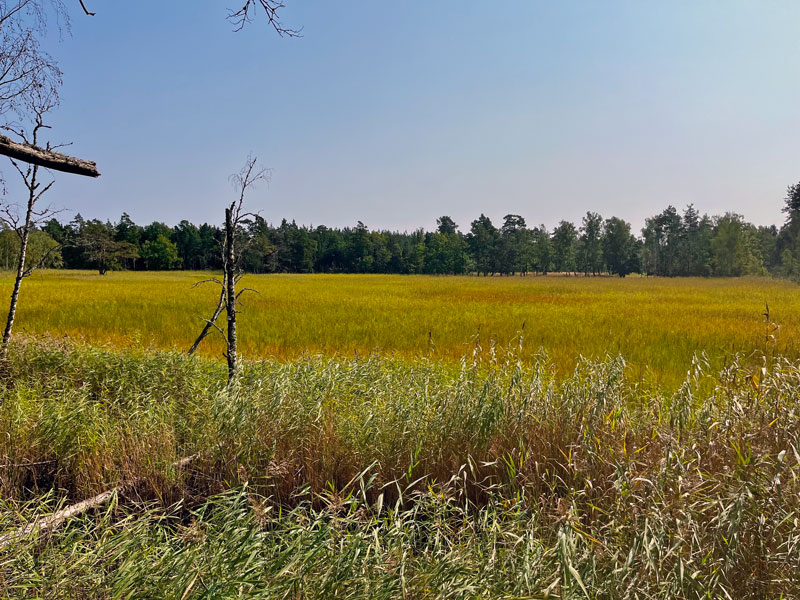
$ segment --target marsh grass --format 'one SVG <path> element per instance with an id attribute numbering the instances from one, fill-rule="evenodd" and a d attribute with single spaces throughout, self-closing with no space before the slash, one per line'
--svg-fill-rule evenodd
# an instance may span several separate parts
<path id="1" fill-rule="evenodd" d="M 507 347 L 525 324 L 527 341 L 520 358 L 534 360 L 539 348 L 544 346 L 561 376 L 570 374 L 579 355 L 595 359 L 621 354 L 626 357 L 631 378 L 673 388 L 681 383 L 695 353 L 705 352 L 716 370 L 734 355 L 750 353 L 763 347 L 762 313 L 767 302 L 782 329 L 775 342 L 775 352 L 790 358 L 800 358 L 800 289 L 796 284 L 764 278 L 708 279 L 689 278 L 459 277 L 360 275 L 247 275 L 245 284 L 260 292 L 248 297 L 240 319 L 240 349 L 245 359 L 295 359 L 307 353 L 349 357 L 375 352 L 411 360 L 430 354 L 437 359 L 456 363 L 471 350 L 476 337 L 485 350 L 493 340 L 499 349 Z M 155 273 L 114 272 L 104 276 L 80 271 L 42 271 L 25 281 L 17 324 L 19 332 L 63 336 L 116 346 L 187 350 L 218 301 L 217 291 L 209 287 L 192 288 L 193 283 L 209 277 L 207 273 L 177 272 Z M 212 335 L 199 349 L 204 355 L 219 358 L 223 349 L 221 341 Z M 12 279 L 0 276 L 0 296 L 10 292 Z"/>
<path id="2" fill-rule="evenodd" d="M 104 508 L 78 518 L 53 534 L 26 536 L 0 552 L 0 593 L 10 597 L 87 598 L 428 598 L 723 598 L 800 598 L 800 421 L 800 364 L 774 356 L 755 367 L 732 360 L 720 371 L 711 371 L 702 355 L 697 356 L 681 387 L 662 392 L 628 377 L 624 359 L 580 360 L 571 376 L 560 377 L 545 354 L 521 361 L 514 350 L 478 352 L 454 365 L 424 358 L 411 362 L 376 355 L 352 359 L 320 357 L 246 363 L 238 390 L 226 390 L 224 363 L 167 352 L 149 353 L 94 347 L 65 340 L 27 339 L 13 345 L 11 367 L 0 393 L 1 533 L 128 479 L 139 482 Z M 199 452 L 201 457 L 184 472 L 170 468 L 175 459 Z"/>

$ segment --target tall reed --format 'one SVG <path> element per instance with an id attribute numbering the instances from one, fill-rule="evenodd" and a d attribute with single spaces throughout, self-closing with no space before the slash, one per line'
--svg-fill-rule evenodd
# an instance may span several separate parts
<path id="1" fill-rule="evenodd" d="M 306 357 L 290 362 L 247 362 L 239 390 L 226 389 L 224 365 L 175 353 L 145 353 L 84 346 L 73 342 L 29 339 L 12 346 L 12 368 L 0 391 L 0 482 L 4 504 L 0 514 L 0 532 L 13 530 L 35 517 L 124 481 L 136 481 L 105 509 L 79 518 L 49 536 L 28 535 L 0 553 L 0 591 L 11 597 L 344 598 L 375 597 L 749 598 L 800 597 L 800 411 L 800 364 L 776 356 L 756 367 L 733 359 L 721 372 L 711 372 L 700 354 L 678 390 L 659 390 L 628 378 L 624 359 L 580 360 L 572 376 L 561 378 L 543 353 L 532 361 L 519 361 L 513 349 L 467 357 L 458 366 L 425 359 L 408 362 L 376 355 L 352 359 Z M 201 456 L 185 472 L 172 468 L 175 459 L 198 452 Z"/>

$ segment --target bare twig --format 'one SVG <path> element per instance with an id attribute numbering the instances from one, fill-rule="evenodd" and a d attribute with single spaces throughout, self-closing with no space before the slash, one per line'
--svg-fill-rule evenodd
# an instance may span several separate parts
<path id="1" fill-rule="evenodd" d="M 225 285 L 220 280 L 215 277 L 213 277 L 208 279 L 196 282 L 192 286 L 193 289 L 207 283 L 215 283 L 219 285 Z"/>
<path id="2" fill-rule="evenodd" d="M 5 469 L 24 468 L 43 465 L 48 464 L 52 464 L 58 461 L 54 460 L 44 460 L 46 461 L 41 461 L 25 463 L 9 464 L 0 465 L 0 469 Z"/>
<path id="3" fill-rule="evenodd" d="M 236 297 L 237 300 L 243 293 L 248 292 L 252 292 L 257 294 L 261 294 L 258 290 L 252 288 L 243 288 L 237 292 Z"/>
<path id="4" fill-rule="evenodd" d="M 253 14 L 260 6 L 263 10 L 268 22 L 281 37 L 301 37 L 302 30 L 285 27 L 281 22 L 278 12 L 285 7 L 284 3 L 279 0 L 246 0 L 244 5 L 239 10 L 229 10 L 228 19 L 234 26 L 234 31 L 241 31 L 253 18 Z"/>

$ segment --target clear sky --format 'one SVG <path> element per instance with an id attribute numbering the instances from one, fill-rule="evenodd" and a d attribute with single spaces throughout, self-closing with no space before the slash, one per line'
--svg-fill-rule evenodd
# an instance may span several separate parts
<path id="1" fill-rule="evenodd" d="M 758 224 L 779 223 L 785 187 L 800 178 L 800 1 L 685 0 L 668 2 L 503 0 L 497 2 L 332 0 L 286 0 L 285 25 L 304 28 L 301 39 L 280 39 L 262 22 L 235 34 L 225 17 L 230 0 L 141 0 L 137 2 L 88 1 L 98 14 L 90 19 L 74 11 L 72 34 L 51 48 L 65 72 L 62 104 L 54 118 L 53 140 L 75 142 L 69 152 L 97 161 L 103 176 L 98 180 L 60 174 L 49 200 L 85 216 L 116 220 L 124 210 L 138 222 L 221 221 L 223 204 L 232 197 L 228 178 L 251 151 L 273 170 L 271 183 L 252 193 L 248 204 L 271 222 L 284 217 L 306 224 L 351 225 L 360 219 L 372 228 L 434 228 L 436 216 L 451 214 L 464 231 L 482 211 L 498 222 L 506 213 L 521 213 L 530 224 L 555 225 L 561 218 L 578 221 L 587 210 L 620 216 L 641 228 L 644 219 L 667 206 L 694 203 L 701 212 L 736 211 Z"/>

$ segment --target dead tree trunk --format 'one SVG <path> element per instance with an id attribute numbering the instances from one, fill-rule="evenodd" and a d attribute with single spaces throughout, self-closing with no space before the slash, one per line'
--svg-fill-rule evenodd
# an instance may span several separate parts
<path id="1" fill-rule="evenodd" d="M 2 346 L 0 349 L 0 358 L 5 358 L 15 318 L 16 309 L 18 301 L 22 280 L 26 275 L 25 264 L 28 241 L 31 227 L 33 208 L 35 199 L 36 181 L 38 166 L 32 166 L 32 181 L 33 185 L 29 187 L 29 197 L 27 205 L 25 220 L 20 236 L 20 248 L 14 285 L 11 297 L 7 320 L 2 339 Z"/>
<path id="2" fill-rule="evenodd" d="M 118 493 L 137 484 L 137 480 L 124 481 L 115 487 L 86 500 L 79 502 L 10 532 L 0 536 L 0 550 L 4 550 L 19 540 L 34 533 L 44 534 L 54 531 L 70 518 L 80 515 L 94 508 L 101 506 L 106 503 Z M 186 468 L 190 463 L 198 458 L 201 454 L 197 453 L 172 463 L 172 467 L 176 469 Z"/>
<path id="3" fill-rule="evenodd" d="M 218 305 L 211 318 L 207 320 L 203 330 L 187 353 L 192 355 L 213 326 L 222 337 L 227 348 L 224 353 L 228 368 L 228 383 L 232 383 L 236 377 L 238 365 L 238 341 L 236 317 L 241 295 L 247 291 L 255 291 L 248 288 L 242 288 L 237 292 L 236 285 L 240 277 L 239 268 L 239 257 L 237 253 L 236 240 L 237 232 L 247 217 L 256 215 L 242 212 L 245 195 L 248 189 L 260 180 L 267 180 L 270 172 L 265 169 L 257 169 L 257 159 L 251 156 L 247 160 L 243 169 L 238 173 L 233 175 L 231 179 L 240 195 L 225 210 L 225 236 L 222 246 L 223 280 L 221 281 L 215 277 L 194 285 L 211 282 L 220 285 L 220 295 Z M 227 322 L 227 332 L 218 326 L 216 321 L 224 307 L 226 312 Z"/>
<path id="4" fill-rule="evenodd" d="M 236 303 L 237 303 L 235 284 L 235 269 L 236 265 L 235 244 L 235 221 L 233 213 L 235 209 L 234 205 L 226 209 L 225 216 L 224 270 L 225 307 L 227 316 L 227 345 L 226 356 L 228 367 L 228 377 L 229 383 L 234 379 L 237 367 Z"/>

